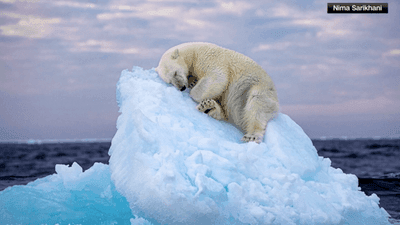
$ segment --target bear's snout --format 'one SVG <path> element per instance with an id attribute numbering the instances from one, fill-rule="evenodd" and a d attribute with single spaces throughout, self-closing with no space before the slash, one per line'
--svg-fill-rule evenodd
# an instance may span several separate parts
<path id="1" fill-rule="evenodd" d="M 183 86 L 180 90 L 180 91 L 184 91 L 186 88 L 186 86 Z"/>

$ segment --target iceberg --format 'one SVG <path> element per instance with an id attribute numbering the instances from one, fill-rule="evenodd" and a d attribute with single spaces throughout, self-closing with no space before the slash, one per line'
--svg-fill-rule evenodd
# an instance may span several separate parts
<path id="1" fill-rule="evenodd" d="M 117 121 L 117 130 L 109 150 L 109 165 L 97 163 L 85 171 L 75 162 L 71 167 L 56 164 L 56 173 L 23 186 L 9 187 L 0 193 L 0 216 L 6 224 L 138 224 L 375 224 L 389 224 L 389 214 L 379 206 L 379 198 L 374 194 L 368 196 L 360 190 L 356 176 L 331 167 L 331 161 L 318 155 L 310 139 L 298 125 L 282 112 L 269 122 L 262 144 L 240 142 L 243 132 L 225 121 L 218 121 L 196 110 L 196 104 L 190 97 L 188 91 L 181 92 L 171 85 L 164 83 L 153 69 L 145 70 L 135 66 L 132 71 L 124 70 L 117 84 L 117 100 L 121 113 Z"/>
<path id="2" fill-rule="evenodd" d="M 55 165 L 56 174 L 50 175 L 46 177 L 38 179 L 25 185 L 18 185 L 7 188 L 0 193 L 0 224 L 128 224 L 125 222 L 133 218 L 129 205 L 125 198 L 117 192 L 110 178 L 111 177 L 109 166 L 101 163 L 96 163 L 90 168 L 84 172 L 77 163 L 73 163 L 71 167 L 64 165 Z"/>

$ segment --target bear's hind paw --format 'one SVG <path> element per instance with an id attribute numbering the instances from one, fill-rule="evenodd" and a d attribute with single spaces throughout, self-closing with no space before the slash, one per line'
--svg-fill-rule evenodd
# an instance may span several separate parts
<path id="1" fill-rule="evenodd" d="M 215 101 L 214 101 L 210 99 L 206 99 L 204 100 L 196 107 L 199 111 L 204 112 L 206 112 L 208 109 L 209 111 L 212 110 L 214 107 L 215 109 Z"/>
<path id="2" fill-rule="evenodd" d="M 262 142 L 262 137 L 259 136 L 254 134 L 245 134 L 241 140 L 244 142 L 254 142 L 258 143 L 258 144 Z"/>
<path id="3" fill-rule="evenodd" d="M 225 119 L 224 115 L 221 108 L 217 102 L 215 100 L 211 99 L 206 99 L 202 101 L 201 102 L 197 107 L 196 107 L 199 111 L 204 113 L 207 114 L 215 119 L 220 120 Z"/>

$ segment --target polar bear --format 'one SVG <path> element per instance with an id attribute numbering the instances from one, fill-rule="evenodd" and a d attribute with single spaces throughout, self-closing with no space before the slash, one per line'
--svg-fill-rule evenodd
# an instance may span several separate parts
<path id="1" fill-rule="evenodd" d="M 228 49 L 210 43 L 198 42 L 190 42 L 173 47 L 166 51 L 163 55 L 156 70 L 162 80 L 173 85 L 178 89 L 183 91 L 187 88 L 191 88 L 190 93 L 191 98 L 198 103 L 196 108 L 201 112 L 203 112 L 216 119 L 231 122 L 242 130 L 245 134 L 241 140 L 245 142 L 253 141 L 251 142 L 261 143 L 263 139 L 268 121 L 276 115 L 279 109 L 278 99 L 276 89 L 270 77 L 258 64 L 248 57 L 244 55 Z"/>

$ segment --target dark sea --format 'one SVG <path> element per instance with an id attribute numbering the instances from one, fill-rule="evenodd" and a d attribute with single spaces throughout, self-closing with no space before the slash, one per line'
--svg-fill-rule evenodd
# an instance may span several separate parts
<path id="1" fill-rule="evenodd" d="M 359 179 L 359 185 L 364 192 L 368 195 L 374 193 L 380 197 L 380 206 L 384 208 L 392 217 L 391 222 L 395 224 L 400 224 L 400 139 L 359 139 L 351 140 L 333 139 L 331 140 L 312 140 L 315 146 L 319 155 L 331 159 L 333 167 L 342 169 L 346 173 L 355 174 Z M 24 185 L 29 182 L 55 173 L 55 164 L 65 164 L 72 165 L 73 162 L 77 162 L 85 170 L 89 168 L 96 162 L 100 162 L 108 164 L 109 157 L 108 152 L 111 142 L 109 141 L 102 141 L 60 142 L 56 141 L 46 142 L 31 141 L 29 142 L 14 142 L 10 143 L 0 142 L 0 192 L 8 187 L 15 185 Z"/>

